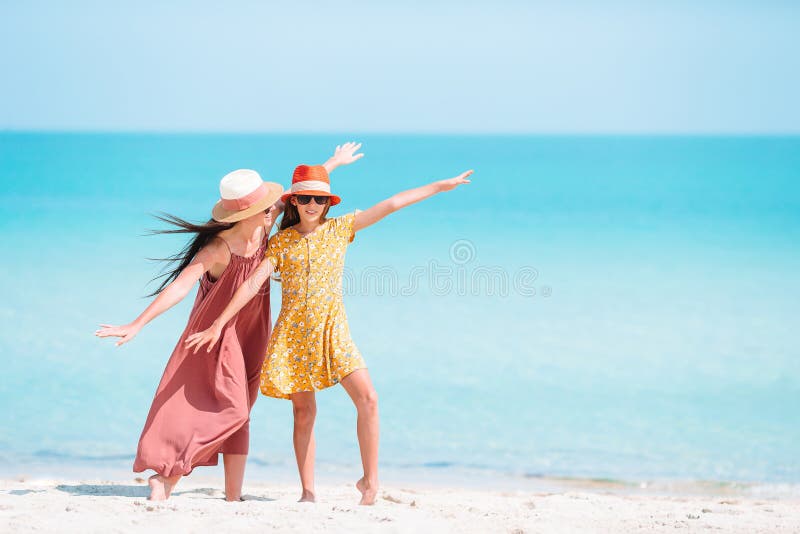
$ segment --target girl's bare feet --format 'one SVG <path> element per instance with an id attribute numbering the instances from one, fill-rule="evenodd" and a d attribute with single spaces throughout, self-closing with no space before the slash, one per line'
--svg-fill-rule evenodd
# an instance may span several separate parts
<path id="1" fill-rule="evenodd" d="M 151 476 L 148 480 L 148 483 L 151 490 L 151 494 L 147 499 L 156 501 L 165 500 L 169 498 L 172 490 L 177 483 L 181 475 L 175 475 L 171 477 L 165 477 L 159 474 Z"/>
<path id="2" fill-rule="evenodd" d="M 302 493 L 301 497 L 298 502 L 309 502 L 313 503 L 316 502 L 315 497 L 315 493 L 314 495 L 313 491 L 304 489 Z"/>
<path id="3" fill-rule="evenodd" d="M 356 488 L 361 492 L 362 498 L 359 504 L 362 505 L 374 505 L 376 499 L 378 487 L 377 480 L 373 483 L 366 480 L 364 476 L 356 484 Z"/>

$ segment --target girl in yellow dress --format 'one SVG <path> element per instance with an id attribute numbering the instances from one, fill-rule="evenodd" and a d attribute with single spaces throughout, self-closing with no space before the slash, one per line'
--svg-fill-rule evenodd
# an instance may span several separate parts
<path id="1" fill-rule="evenodd" d="M 355 404 L 357 411 L 357 431 L 364 475 L 355 485 L 362 495 L 361 504 L 374 504 L 378 488 L 378 452 L 379 430 L 377 397 L 363 358 L 351 338 L 342 299 L 342 276 L 346 249 L 356 233 L 399 209 L 467 183 L 472 171 L 397 194 L 365 210 L 330 219 L 326 218 L 329 208 L 339 203 L 341 198 L 331 193 L 328 175 L 323 166 L 301 166 L 295 170 L 291 189 L 283 198 L 287 205 L 279 230 L 269 241 L 264 260 L 236 292 L 227 307 L 208 329 L 188 337 L 186 343 L 196 351 L 206 344 L 209 351 L 218 340 L 223 327 L 257 292 L 274 270 L 280 273 L 282 288 L 282 305 L 268 347 L 261 374 L 260 389 L 267 396 L 291 399 L 294 413 L 294 446 L 302 487 L 301 501 L 314 501 L 314 463 L 315 447 L 313 428 L 316 412 L 315 391 L 341 383 Z"/>

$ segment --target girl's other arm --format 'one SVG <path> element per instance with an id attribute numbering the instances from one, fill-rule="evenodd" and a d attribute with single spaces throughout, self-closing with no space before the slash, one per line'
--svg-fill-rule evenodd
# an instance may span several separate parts
<path id="1" fill-rule="evenodd" d="M 268 258 L 264 258 L 259 265 L 235 292 L 231 300 L 216 320 L 206 330 L 188 336 L 185 342 L 188 349 L 194 348 L 194 353 L 208 343 L 207 352 L 211 350 L 221 335 L 222 329 L 227 322 L 256 295 L 264 283 L 273 272 L 273 265 Z"/>

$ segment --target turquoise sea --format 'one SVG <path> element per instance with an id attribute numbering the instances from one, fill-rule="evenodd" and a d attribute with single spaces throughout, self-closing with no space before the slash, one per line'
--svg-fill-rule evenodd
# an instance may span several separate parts
<path id="1" fill-rule="evenodd" d="M 324 162 L 335 145 L 353 138 L 364 142 L 365 159 L 332 174 L 333 187 L 344 199 L 333 215 L 364 208 L 398 191 L 474 168 L 473 184 L 411 207 L 360 233 L 349 250 L 345 300 L 353 336 L 366 358 L 381 399 L 381 460 L 386 478 L 412 472 L 429 481 L 457 478 L 501 485 L 546 477 L 597 478 L 627 481 L 703 481 L 800 488 L 800 137 L 614 137 L 347 135 L 177 135 L 0 133 L 0 222 L 5 260 L 0 264 L 0 475 L 128 472 L 145 416 L 165 363 L 185 323 L 192 297 L 152 323 L 131 343 L 121 348 L 92 336 L 99 323 L 128 323 L 145 307 L 159 265 L 145 259 L 177 251 L 182 238 L 144 236 L 147 229 L 162 227 L 149 214 L 164 211 L 195 220 L 207 220 L 222 174 L 245 166 L 287 186 L 295 164 Z M 320 473 L 351 478 L 359 473 L 354 411 L 344 391 L 336 387 L 318 394 L 318 462 Z M 261 397 L 253 412 L 250 477 L 294 477 L 290 403 Z M 279 286 L 273 286 L 273 317 L 278 316 Z"/>

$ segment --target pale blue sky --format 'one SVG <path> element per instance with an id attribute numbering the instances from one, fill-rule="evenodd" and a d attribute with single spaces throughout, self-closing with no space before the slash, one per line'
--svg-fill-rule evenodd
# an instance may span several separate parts
<path id="1" fill-rule="evenodd" d="M 610 133 L 800 133 L 800 1 L 581 1 L 541 2 L 481 1 L 213 2 L 178 0 L 160 2 L 16 1 L 0 0 L 0 129 L 199 131 L 338 131 Z"/>

